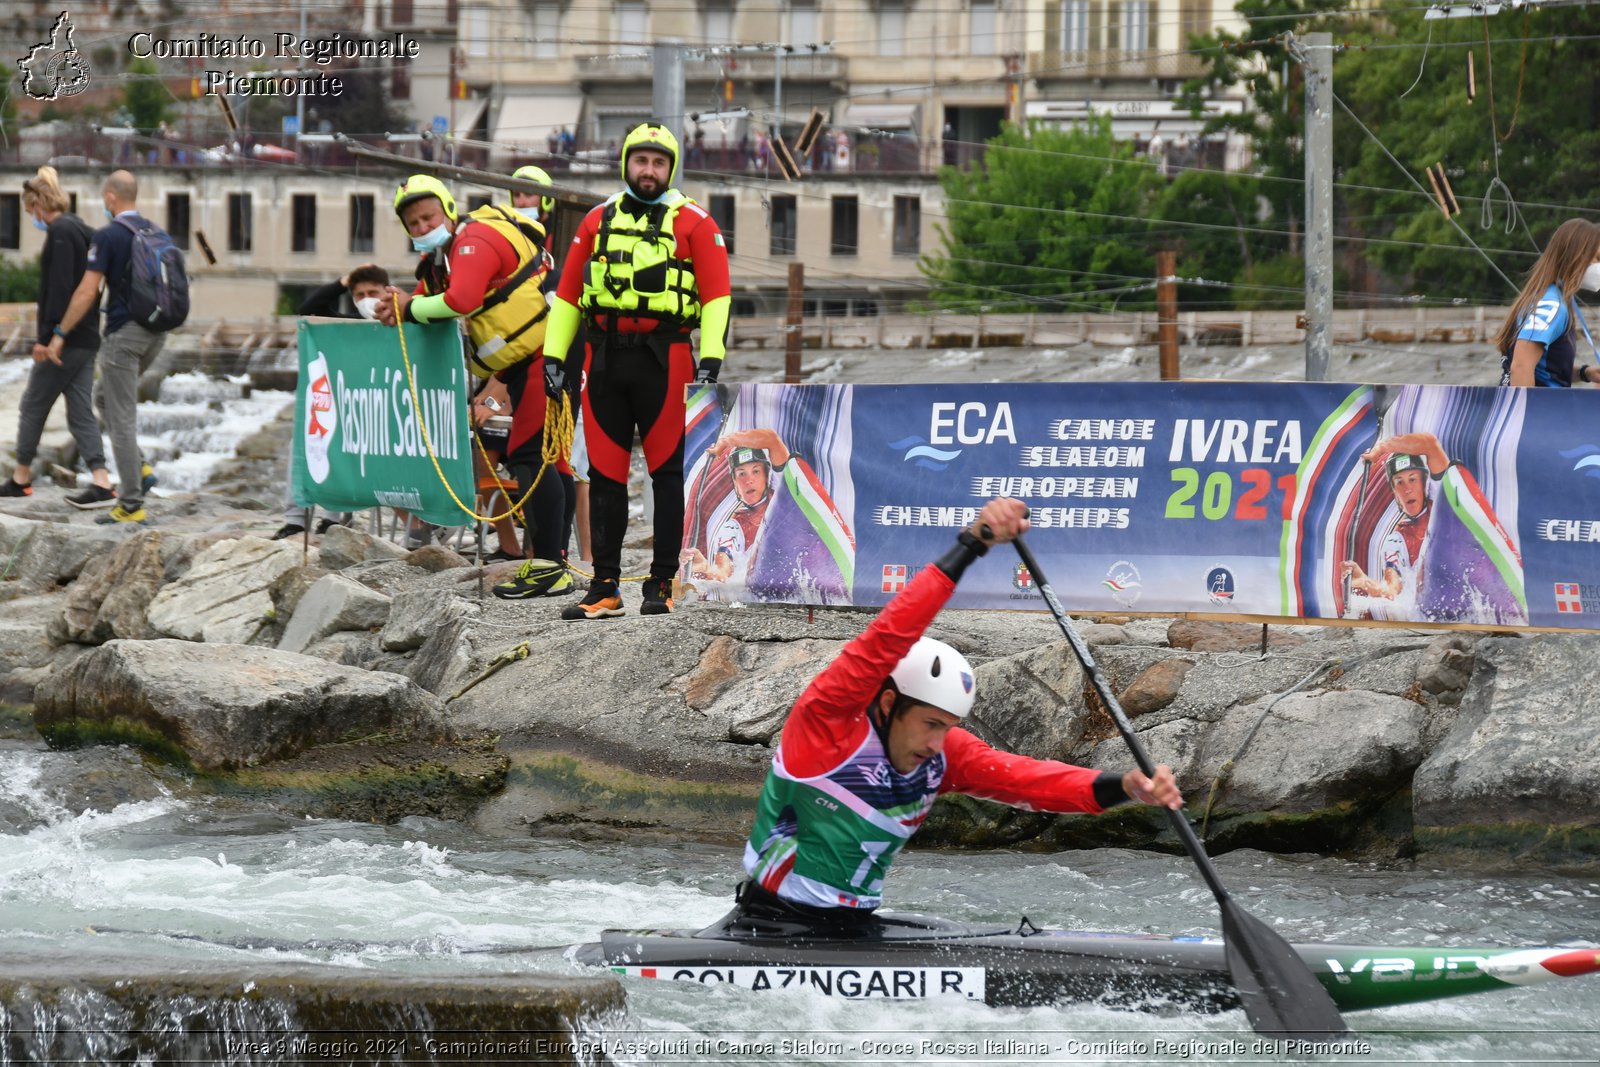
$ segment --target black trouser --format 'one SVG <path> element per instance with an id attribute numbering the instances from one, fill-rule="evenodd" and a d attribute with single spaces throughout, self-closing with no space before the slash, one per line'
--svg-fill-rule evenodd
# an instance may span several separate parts
<path id="1" fill-rule="evenodd" d="M 842 907 L 834 908 L 821 908 L 790 902 L 764 889 L 753 880 L 745 880 L 736 890 L 735 914 L 740 918 L 803 924 L 819 933 L 859 933 L 870 928 L 877 922 L 875 910 Z"/>
<path id="2" fill-rule="evenodd" d="M 512 402 L 514 423 L 510 441 L 510 452 L 503 462 L 518 483 L 518 496 L 527 492 L 543 463 L 544 429 L 532 408 L 524 413 L 524 403 L 542 408 L 547 403 L 542 388 L 543 376 L 540 361 L 530 360 L 501 375 Z M 563 483 L 571 483 L 571 477 L 564 478 L 552 464 L 546 471 L 523 508 L 525 550 L 531 551 L 533 558 L 555 561 L 564 560 L 571 525 L 565 521 L 568 504 L 567 495 L 576 491 Z M 540 428 L 529 435 L 522 427 L 536 423 Z"/>
<path id="3" fill-rule="evenodd" d="M 693 376 L 693 356 L 687 335 L 607 335 L 591 329 L 587 380 L 583 398 L 586 440 L 590 459 L 590 527 L 596 579 L 618 581 L 621 575 L 621 550 L 628 522 L 627 476 L 635 429 L 640 437 L 652 484 L 654 508 L 652 578 L 671 580 L 678 570 L 684 518 L 683 445 L 685 407 L 683 390 Z"/>

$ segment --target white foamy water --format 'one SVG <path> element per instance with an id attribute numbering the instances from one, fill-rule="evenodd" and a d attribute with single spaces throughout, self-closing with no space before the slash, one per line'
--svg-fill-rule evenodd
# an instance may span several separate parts
<path id="1" fill-rule="evenodd" d="M 51 793 L 51 780 L 74 753 L 0 752 L 0 789 L 27 816 L 19 829 L 0 836 L 0 944 L 44 955 L 107 954 L 157 960 L 312 961 L 411 974 L 571 973 L 573 964 L 542 948 L 592 940 L 603 927 L 700 927 L 726 912 L 740 863 L 736 849 L 687 844 L 674 847 L 487 839 L 455 823 L 416 819 L 385 827 L 238 810 L 163 797 L 80 814 Z M 1219 1062 L 1215 1056 L 1156 1051 L 1156 1043 L 1251 1041 L 1240 1012 L 1200 1015 L 1169 1006 L 1139 1013 L 1090 1004 L 1003 1010 L 965 1002 L 845 1002 L 810 991 L 758 992 L 627 978 L 628 1016 L 621 1028 L 594 1037 L 621 1063 L 1041 1063 Z M 1221 875 L 1247 909 L 1293 939 L 1393 945 L 1548 944 L 1593 947 L 1600 928 L 1600 883 L 1547 875 L 1483 876 L 1428 870 L 1396 871 L 1334 861 L 1243 852 L 1219 857 Z M 1215 935 L 1217 906 L 1183 858 L 1107 849 L 1056 854 L 912 852 L 897 864 L 890 893 L 894 906 L 973 921 L 1015 923 L 1024 913 L 1041 925 Z M 1591 979 L 1347 1016 L 1372 1051 L 1340 1062 L 1593 1062 L 1600 979 Z M 1144 1043 L 1148 1056 L 1115 1052 Z"/>
<path id="2" fill-rule="evenodd" d="M 282 409 L 294 401 L 292 392 L 247 389 L 248 379 L 215 379 L 191 372 L 171 375 L 162 381 L 159 399 L 139 406 L 139 442 L 142 453 L 156 466 L 161 483 L 152 495 L 202 489 L 219 465 L 231 459 L 239 443 L 275 419 Z"/>

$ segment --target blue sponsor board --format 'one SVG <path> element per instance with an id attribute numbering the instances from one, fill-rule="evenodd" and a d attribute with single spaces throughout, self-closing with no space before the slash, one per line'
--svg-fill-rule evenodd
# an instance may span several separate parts
<path id="1" fill-rule="evenodd" d="M 716 405 L 705 396 L 690 435 L 691 512 L 685 545 L 710 548 L 719 524 L 741 519 L 751 561 L 720 588 L 723 599 L 882 605 L 995 496 L 1020 498 L 1032 508 L 1031 544 L 1066 607 L 1085 613 L 1217 613 L 1305 619 L 1359 618 L 1446 624 L 1596 628 L 1600 621 L 1600 435 L 1588 410 L 1595 400 L 1576 391 L 1304 383 L 1187 382 L 914 386 L 725 386 Z M 698 457 L 733 433 L 740 444 L 762 439 L 775 457 L 803 457 L 806 490 L 760 521 Z M 953 607 L 1040 609 L 1038 584 L 1004 547 L 975 564 L 954 594 Z"/>

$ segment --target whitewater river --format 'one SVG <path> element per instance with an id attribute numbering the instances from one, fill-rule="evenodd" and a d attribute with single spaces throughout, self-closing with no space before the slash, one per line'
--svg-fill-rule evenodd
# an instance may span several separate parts
<path id="1" fill-rule="evenodd" d="M 459 824 L 416 819 L 388 827 L 290 817 L 151 791 L 146 799 L 86 813 L 57 783 L 82 780 L 78 761 L 134 758 L 44 751 L 30 744 L 0 745 L 0 946 L 40 959 L 138 959 L 141 971 L 190 960 L 237 965 L 243 974 L 256 962 L 312 961 L 403 974 L 456 975 L 573 971 L 558 954 L 525 950 L 592 939 L 603 925 L 706 925 L 725 912 L 739 859 L 734 848 L 697 845 L 670 847 L 488 839 Z M 629 978 L 627 1017 L 591 1039 L 630 1043 L 622 1063 L 1086 1063 L 1265 1062 L 1262 1057 L 1217 1054 L 1229 1041 L 1250 1042 L 1241 1013 L 1133 1012 L 1093 1004 L 1011 1010 L 951 1002 L 838 1002 L 811 992 L 753 992 Z M 1219 858 L 1222 876 L 1248 908 L 1294 939 L 1437 946 L 1550 944 L 1595 947 L 1600 936 L 1600 880 L 1531 872 L 1490 875 L 1422 868 L 1400 871 L 1330 860 L 1236 852 Z M 890 895 L 896 906 L 970 920 L 1013 922 L 1024 913 L 1038 923 L 1108 930 L 1216 933 L 1217 907 L 1185 859 L 1104 849 L 1058 854 L 912 852 L 896 865 Z M 1369 1051 L 1337 1058 L 1339 1062 L 1594 1063 L 1600 1028 L 1600 977 L 1348 1016 Z M 1047 1054 L 971 1054 L 962 1047 L 987 1041 L 1047 1047 Z M 0 1032 L 0 1063 L 27 1062 L 25 1047 Z"/>

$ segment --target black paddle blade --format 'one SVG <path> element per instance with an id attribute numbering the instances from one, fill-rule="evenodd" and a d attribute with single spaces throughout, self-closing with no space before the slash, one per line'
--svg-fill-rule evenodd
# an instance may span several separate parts
<path id="1" fill-rule="evenodd" d="M 1350 1032 L 1329 994 L 1293 948 L 1265 923 L 1235 906 L 1230 898 L 1220 902 L 1226 959 L 1246 1015 L 1256 1033 L 1285 1039 L 1314 1041 L 1331 1039 Z"/>

